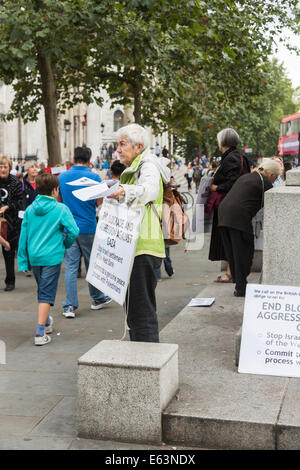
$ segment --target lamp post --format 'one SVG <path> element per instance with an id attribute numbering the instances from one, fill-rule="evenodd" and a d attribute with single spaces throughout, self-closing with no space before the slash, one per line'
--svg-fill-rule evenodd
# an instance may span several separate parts
<path id="1" fill-rule="evenodd" d="M 67 119 L 64 119 L 64 134 L 65 132 L 64 137 L 65 137 L 64 140 L 64 148 L 68 147 L 67 146 L 67 134 L 70 130 L 71 126 L 71 122 Z"/>

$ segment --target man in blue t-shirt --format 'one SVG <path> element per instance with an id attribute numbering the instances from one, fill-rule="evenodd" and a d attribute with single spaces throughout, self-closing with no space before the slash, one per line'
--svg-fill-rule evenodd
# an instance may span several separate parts
<path id="1" fill-rule="evenodd" d="M 88 270 L 91 251 L 97 224 L 96 215 L 96 206 L 95 201 L 82 201 L 75 197 L 72 192 L 85 186 L 84 179 L 88 178 L 97 182 L 101 182 L 100 176 L 90 170 L 89 166 L 91 155 L 91 150 L 87 147 L 76 147 L 74 154 L 74 164 L 71 169 L 60 174 L 59 177 L 60 184 L 59 188 L 62 201 L 70 210 L 80 231 L 78 237 L 66 252 L 65 259 L 65 277 L 66 299 L 62 304 L 63 308 L 63 315 L 67 318 L 75 318 L 75 311 L 79 305 L 77 293 L 77 275 L 81 256 L 83 256 L 85 262 L 86 270 Z M 92 301 L 91 309 L 95 310 L 101 308 L 111 302 L 110 298 L 90 284 L 88 284 L 90 294 Z M 73 184 L 78 181 L 78 185 Z M 74 183 L 71 185 L 67 183 Z"/>

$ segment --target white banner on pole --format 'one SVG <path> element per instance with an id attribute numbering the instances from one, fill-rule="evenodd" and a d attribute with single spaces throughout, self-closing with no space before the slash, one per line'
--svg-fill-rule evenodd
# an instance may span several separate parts
<path id="1" fill-rule="evenodd" d="M 279 286 L 255 284 L 248 284 L 247 287 L 244 311 L 241 346 L 238 371 L 244 373 L 294 377 L 300 377 L 300 287 L 290 286 Z"/>
<path id="2" fill-rule="evenodd" d="M 124 303 L 133 263 L 143 214 L 143 209 L 133 210 L 124 205 L 112 200 L 105 199 L 102 205 L 90 259 L 89 267 L 86 280 L 121 305 Z"/>

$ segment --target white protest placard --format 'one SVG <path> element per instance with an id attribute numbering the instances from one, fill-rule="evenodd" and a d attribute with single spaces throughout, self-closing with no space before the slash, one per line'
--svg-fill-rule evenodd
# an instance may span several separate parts
<path id="1" fill-rule="evenodd" d="M 59 174 L 67 170 L 66 165 L 62 165 L 64 166 L 52 167 L 51 168 L 51 173 L 54 174 Z"/>
<path id="2" fill-rule="evenodd" d="M 130 209 L 127 205 L 119 203 L 113 200 L 105 199 L 102 205 L 90 259 L 89 267 L 86 280 L 121 305 L 125 304 L 124 303 L 133 263 L 143 214 L 143 209 L 134 210 Z"/>
<path id="3" fill-rule="evenodd" d="M 300 287 L 290 286 L 279 286 L 255 284 L 247 284 L 242 331 L 242 336 L 238 372 L 245 373 L 293 377 L 300 377 Z"/>

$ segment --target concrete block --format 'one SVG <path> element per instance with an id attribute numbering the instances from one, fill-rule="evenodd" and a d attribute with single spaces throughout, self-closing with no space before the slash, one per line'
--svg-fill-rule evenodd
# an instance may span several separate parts
<path id="1" fill-rule="evenodd" d="M 127 342 L 110 340 L 103 340 L 78 360 L 78 385 L 77 424 L 78 436 L 90 439 L 111 440 L 126 442 L 160 443 L 162 439 L 162 412 L 174 396 L 178 388 L 178 345 L 173 344 L 155 343 Z"/>
<path id="2" fill-rule="evenodd" d="M 232 450 L 275 450 L 274 433 L 274 424 L 266 422 L 255 422 L 254 420 L 240 421 L 233 418 L 229 419 L 197 417 L 169 415 L 164 413 L 163 417 L 164 427 L 164 438 L 166 443 L 173 443 L 177 445 L 192 445 L 211 450 L 215 449 Z"/>
<path id="3" fill-rule="evenodd" d="M 300 169 L 298 168 L 290 170 L 289 170 L 286 175 L 286 185 L 289 186 L 300 186 Z"/>
<path id="4" fill-rule="evenodd" d="M 277 450 L 300 450 L 300 400 L 299 379 L 295 378 L 289 378 L 287 386 L 285 390 L 285 393 L 277 423 Z"/>
<path id="5" fill-rule="evenodd" d="M 288 186 L 282 185 L 265 192 L 264 227 L 263 275 L 263 284 L 300 286 L 300 261 L 299 238 L 300 216 L 299 206 L 300 204 L 300 186 Z"/>

